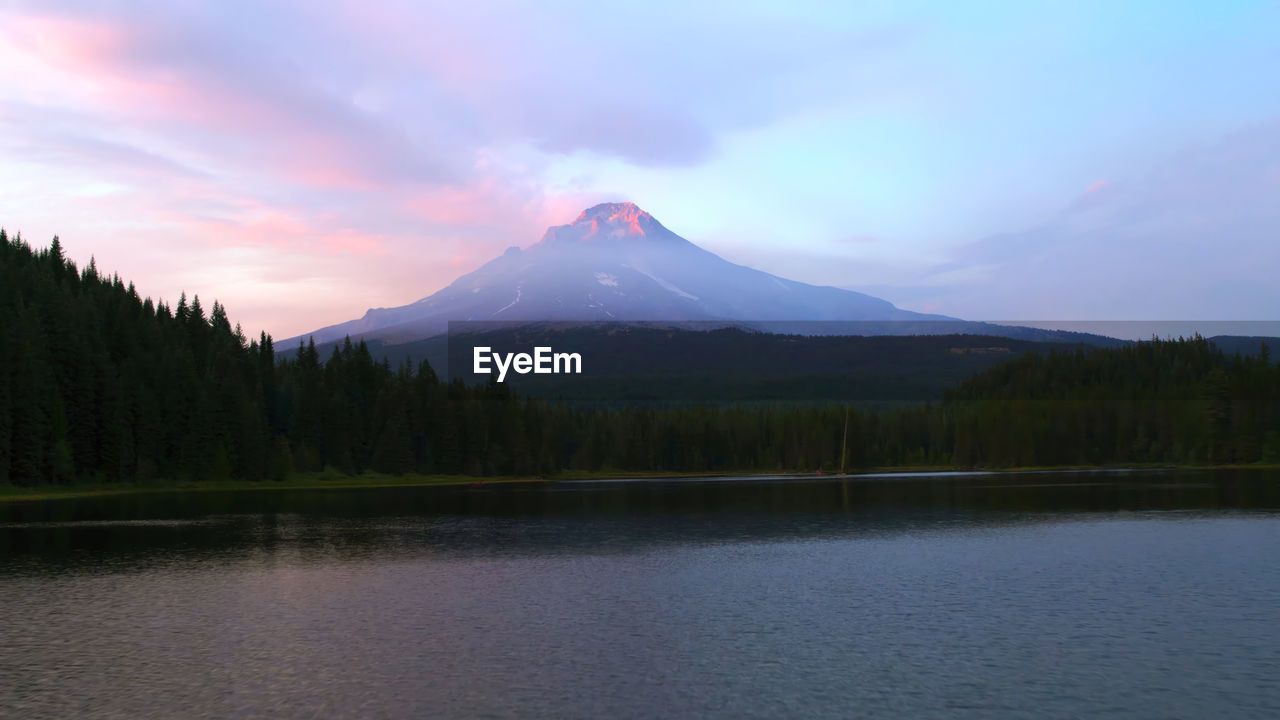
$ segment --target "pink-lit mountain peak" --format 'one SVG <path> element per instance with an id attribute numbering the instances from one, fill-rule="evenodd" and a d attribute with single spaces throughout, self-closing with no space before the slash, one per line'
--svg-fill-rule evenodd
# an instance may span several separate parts
<path id="1" fill-rule="evenodd" d="M 593 222 L 599 224 L 621 224 L 635 228 L 642 233 L 643 231 L 640 225 L 642 221 L 651 221 L 652 217 L 632 202 L 622 202 L 620 203 L 603 203 L 584 210 L 573 223 L 577 224 L 587 222 Z"/>
<path id="2" fill-rule="evenodd" d="M 603 203 L 584 210 L 570 225 L 551 227 L 543 241 L 562 242 L 583 242 L 598 239 L 613 239 L 666 237 L 673 235 L 648 213 L 631 202 Z"/>

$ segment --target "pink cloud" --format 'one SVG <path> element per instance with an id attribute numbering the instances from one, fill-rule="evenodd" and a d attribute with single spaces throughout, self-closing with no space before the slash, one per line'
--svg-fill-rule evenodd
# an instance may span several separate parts
<path id="1" fill-rule="evenodd" d="M 548 226 L 571 222 L 581 210 L 599 200 L 599 193 L 569 193 L 545 195 L 532 186 L 512 184 L 508 179 L 490 174 L 467 186 L 424 187 L 412 193 L 402 206 L 407 212 L 432 224 L 454 226 L 469 226 L 503 233 L 504 247 L 514 244 L 524 245 L 534 243 Z"/>
<path id="2" fill-rule="evenodd" d="M 1099 179 L 1089 184 L 1082 193 L 1073 200 L 1068 209 L 1077 212 L 1086 212 L 1105 207 L 1116 199 L 1116 188 L 1111 181 Z"/>
<path id="3" fill-rule="evenodd" d="M 522 225 L 528 221 L 527 206 L 530 202 L 527 197 L 519 196 L 492 176 L 487 176 L 468 186 L 425 187 L 415 193 L 404 205 L 409 212 L 433 223 L 456 225 L 474 225 L 499 226 Z"/>
<path id="4" fill-rule="evenodd" d="M 339 225 L 335 218 L 322 216 L 308 217 L 252 201 L 245 201 L 238 215 L 228 218 L 195 218 L 182 214 L 164 211 L 155 214 L 155 220 L 165 222 L 176 237 L 195 238 L 207 238 L 209 243 L 218 246 L 243 246 L 289 250 L 296 252 L 317 248 L 329 255 L 387 255 L 386 236 Z"/>
<path id="5" fill-rule="evenodd" d="M 132 44 L 132 32 L 124 26 L 64 17 L 42 17 L 20 16 L 7 20 L 4 38 L 11 46 L 41 58 L 46 62 L 75 69 L 87 69 L 100 57 L 120 55 Z M 14 75 L 14 80 L 21 81 L 22 75 Z"/>
<path id="6" fill-rule="evenodd" d="M 381 132 L 356 111 L 269 78 L 247 76 L 245 68 L 213 66 L 197 53 L 187 56 L 174 39 L 145 24 L 55 17 L 22 17 L 9 24 L 0 39 L 13 47 L 0 64 L 20 79 L 22 67 L 40 66 L 46 70 L 39 83 L 49 84 L 49 73 L 57 74 L 63 100 L 107 116 L 113 124 L 146 129 L 165 137 L 188 136 L 187 146 L 204 155 L 212 166 L 225 166 L 228 159 L 239 159 L 239 170 L 267 171 L 310 187 L 355 190 L 384 190 L 392 179 L 388 175 L 408 149 L 399 147 L 394 134 Z"/>

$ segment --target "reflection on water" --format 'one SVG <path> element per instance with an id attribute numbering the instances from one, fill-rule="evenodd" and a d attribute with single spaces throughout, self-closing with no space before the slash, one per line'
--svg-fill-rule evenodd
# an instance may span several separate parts
<path id="1" fill-rule="evenodd" d="M 322 557 L 390 551 L 489 555 L 628 552 L 642 546 L 864 536 L 1057 521 L 1079 514 L 1209 510 L 1270 510 L 1280 508 L 1280 473 L 1261 471 L 1136 471 L 1015 474 L 963 473 L 905 477 L 884 475 L 849 478 L 716 478 L 703 480 L 571 481 L 546 484 L 495 484 L 448 487 L 181 493 L 162 493 L 0 504 L 0 558 L 38 558 L 42 563 L 117 560 L 134 554 L 145 560 L 163 549 L 224 557 L 238 551 L 269 552 L 287 547 Z"/>
<path id="2" fill-rule="evenodd" d="M 597 482 L 360 490 L 175 493 L 0 504 L 0 683 L 0 713 L 23 717 L 428 716 L 967 716 L 1275 717 L 1280 702 L 1280 472 L 1145 472 L 692 481 Z"/>

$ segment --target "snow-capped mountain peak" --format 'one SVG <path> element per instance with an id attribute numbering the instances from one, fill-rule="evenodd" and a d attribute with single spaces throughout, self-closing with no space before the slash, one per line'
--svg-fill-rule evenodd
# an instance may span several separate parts
<path id="1" fill-rule="evenodd" d="M 644 234 L 644 230 L 640 223 L 649 223 L 654 222 L 652 216 L 630 201 L 620 203 L 603 203 L 584 210 L 575 220 L 573 224 L 591 223 L 597 227 L 602 224 L 612 227 L 624 227 L 634 234 Z"/>
<path id="2" fill-rule="evenodd" d="M 631 202 L 603 203 L 584 210 L 571 224 L 549 227 L 538 245 L 594 242 L 616 240 L 630 240 L 669 241 L 681 239 L 662 225 L 648 213 Z"/>

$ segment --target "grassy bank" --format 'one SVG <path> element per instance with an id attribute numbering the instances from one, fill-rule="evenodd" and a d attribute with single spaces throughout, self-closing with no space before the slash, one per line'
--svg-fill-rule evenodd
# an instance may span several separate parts
<path id="1" fill-rule="evenodd" d="M 553 477 L 485 477 L 446 475 L 410 475 L 396 476 L 374 473 L 347 475 L 330 472 L 298 474 L 284 481 L 192 481 L 133 483 L 97 483 L 28 487 L 0 485 L 0 502 L 26 501 L 146 493 L 174 492 L 261 491 L 476 485 L 547 482 L 559 480 L 654 478 L 688 478 L 774 476 L 819 477 L 815 472 L 763 472 L 757 471 L 677 472 L 673 471 L 644 473 L 617 471 L 599 472 L 566 472 Z M 861 475 L 891 473 L 910 474 L 943 472 L 978 472 L 1011 473 L 1107 470 L 1280 470 L 1280 464 L 1214 465 L 1181 466 L 1153 464 L 1132 464 L 1120 466 L 1029 466 L 1010 468 L 970 468 L 950 466 L 925 466 L 861 468 L 848 474 L 851 478 Z M 833 477 L 832 472 L 822 477 Z"/>

